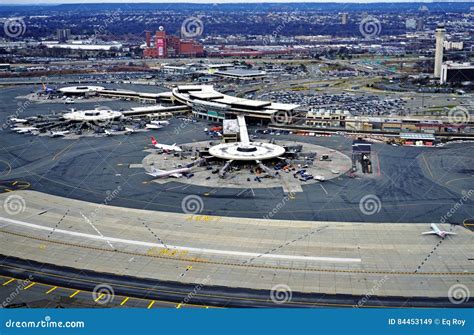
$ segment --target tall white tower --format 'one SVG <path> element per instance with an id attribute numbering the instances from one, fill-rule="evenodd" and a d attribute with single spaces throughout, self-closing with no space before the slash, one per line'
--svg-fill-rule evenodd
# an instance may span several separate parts
<path id="1" fill-rule="evenodd" d="M 435 31 L 436 45 L 435 56 L 434 77 L 436 78 L 440 78 L 441 73 L 441 69 L 443 58 L 443 48 L 444 40 L 446 32 L 444 25 L 438 25 L 438 26 Z"/>

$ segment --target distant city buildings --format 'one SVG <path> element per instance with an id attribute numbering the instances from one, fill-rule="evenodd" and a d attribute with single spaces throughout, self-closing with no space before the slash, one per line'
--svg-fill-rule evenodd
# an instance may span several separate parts
<path id="1" fill-rule="evenodd" d="M 345 12 L 340 14 L 341 20 L 341 24 L 344 25 L 348 24 L 349 18 L 349 14 Z"/>
<path id="2" fill-rule="evenodd" d="M 444 49 L 447 50 L 463 50 L 464 43 L 462 41 L 458 42 L 448 41 L 444 41 Z"/>
<path id="3" fill-rule="evenodd" d="M 56 37 L 59 42 L 64 42 L 70 39 L 71 33 L 70 29 L 57 29 L 56 33 Z"/>
<path id="4" fill-rule="evenodd" d="M 417 20 L 413 18 L 407 18 L 405 22 L 405 26 L 407 30 L 412 29 L 413 29 L 413 30 L 417 28 Z"/>

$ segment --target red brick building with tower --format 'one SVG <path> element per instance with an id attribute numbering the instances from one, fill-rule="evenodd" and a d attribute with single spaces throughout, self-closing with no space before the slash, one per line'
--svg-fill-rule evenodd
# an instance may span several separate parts
<path id="1" fill-rule="evenodd" d="M 145 58 L 156 58 L 179 57 L 198 57 L 204 55 L 204 49 L 202 45 L 193 40 L 183 40 L 176 36 L 171 35 L 167 35 L 165 31 L 156 31 L 153 46 L 151 42 L 151 32 L 146 31 L 146 46 L 143 54 Z"/>

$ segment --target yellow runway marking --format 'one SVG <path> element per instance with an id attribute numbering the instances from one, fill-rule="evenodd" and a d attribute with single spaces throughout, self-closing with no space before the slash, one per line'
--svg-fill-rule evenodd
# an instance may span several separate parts
<path id="1" fill-rule="evenodd" d="M 176 307 L 177 309 L 181 308 L 182 304 L 182 303 L 178 304 Z"/>
<path id="2" fill-rule="evenodd" d="M 153 301 L 155 300 L 151 301 L 147 308 L 149 309 L 154 305 L 155 301 Z"/>
<path id="3" fill-rule="evenodd" d="M 33 283 L 32 283 L 27 286 L 22 289 L 25 290 L 26 290 L 30 288 L 36 284 L 34 281 Z"/>
<path id="4" fill-rule="evenodd" d="M 129 299 L 129 297 L 126 297 L 120 304 L 120 306 L 123 306 Z"/>
<path id="5" fill-rule="evenodd" d="M 72 298 L 81 292 L 82 291 L 78 290 L 76 291 L 69 296 L 69 298 Z"/>
<path id="6" fill-rule="evenodd" d="M 97 302 L 105 296 L 105 293 L 103 293 L 99 295 L 94 301 Z"/>
<path id="7" fill-rule="evenodd" d="M 11 184 L 14 186 L 19 182 L 17 181 L 16 181 Z"/>
<path id="8" fill-rule="evenodd" d="M 45 293 L 48 294 L 52 292 L 58 288 L 56 285 L 55 287 L 53 287 L 49 290 Z"/>
<path id="9" fill-rule="evenodd" d="M 1 285 L 4 286 L 5 286 L 14 281 L 16 280 L 13 278 L 11 279 L 6 282 Z"/>
<path id="10" fill-rule="evenodd" d="M 470 179 L 473 177 L 464 177 L 462 178 L 458 178 L 447 181 L 445 184 L 446 185 L 451 184 L 449 183 L 453 182 L 466 179 Z"/>
<path id="11" fill-rule="evenodd" d="M 56 160 L 58 156 L 70 149 L 71 146 L 75 143 L 76 143 L 77 140 L 73 142 L 61 150 L 53 156 L 52 160 Z"/>

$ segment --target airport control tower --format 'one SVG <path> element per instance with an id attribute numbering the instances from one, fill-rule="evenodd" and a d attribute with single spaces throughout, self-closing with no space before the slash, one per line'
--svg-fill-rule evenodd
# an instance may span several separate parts
<path id="1" fill-rule="evenodd" d="M 444 40 L 446 32 L 444 25 L 438 25 L 438 26 L 435 31 L 436 45 L 435 56 L 434 77 L 436 78 L 440 78 L 441 74 L 441 68 L 443 60 L 443 48 Z"/>

